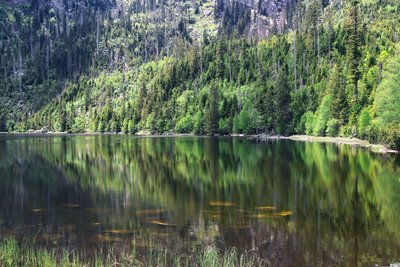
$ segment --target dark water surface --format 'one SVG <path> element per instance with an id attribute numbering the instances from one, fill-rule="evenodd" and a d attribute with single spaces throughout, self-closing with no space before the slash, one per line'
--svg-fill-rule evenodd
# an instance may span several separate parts
<path id="1" fill-rule="evenodd" d="M 340 145 L 286 141 L 258 142 L 235 138 L 199 138 L 195 137 L 163 138 L 141 138 L 117 135 L 105 136 L 80 136 L 26 137 L 2 135 L 0 139 L 0 237 L 12 235 L 19 239 L 50 247 L 73 247 L 90 255 L 98 246 L 132 241 L 136 247 L 149 248 L 165 247 L 188 252 L 213 244 L 221 250 L 235 246 L 239 251 L 252 250 L 276 266 L 313 266 L 322 265 L 363 266 L 386 265 L 400 261 L 400 156 L 375 154 L 366 149 Z"/>

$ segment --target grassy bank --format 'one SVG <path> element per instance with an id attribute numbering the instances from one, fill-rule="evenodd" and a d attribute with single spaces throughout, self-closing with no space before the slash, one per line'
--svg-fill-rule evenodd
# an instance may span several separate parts
<path id="1" fill-rule="evenodd" d="M 251 253 L 245 253 L 239 254 L 236 250 L 232 249 L 221 253 L 217 248 L 212 247 L 190 254 L 182 254 L 165 249 L 140 251 L 139 249 L 122 247 L 117 250 L 112 248 L 99 250 L 89 257 L 72 249 L 65 249 L 61 248 L 55 249 L 41 248 L 25 244 L 19 244 L 14 238 L 8 238 L 0 242 L 0 266 L 4 267 L 23 266 L 41 266 L 45 267 L 56 266 L 150 266 L 224 266 L 228 267 L 232 266 L 264 266 L 268 263 Z"/>

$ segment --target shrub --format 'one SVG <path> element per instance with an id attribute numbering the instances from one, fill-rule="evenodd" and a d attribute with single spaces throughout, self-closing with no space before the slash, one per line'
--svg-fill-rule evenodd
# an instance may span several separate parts
<path id="1" fill-rule="evenodd" d="M 229 120 L 230 119 L 226 118 L 224 119 L 220 119 L 219 122 L 219 132 L 222 134 L 228 134 L 230 133 Z"/>
<path id="2" fill-rule="evenodd" d="M 330 119 L 327 124 L 326 134 L 327 136 L 334 137 L 338 135 L 339 131 L 339 124 L 337 119 Z"/>
<path id="3" fill-rule="evenodd" d="M 315 115 L 315 118 L 313 132 L 314 135 L 322 136 L 326 133 L 325 132 L 329 118 L 330 107 L 331 105 L 332 99 L 331 95 L 327 95 L 323 98 L 322 102 Z"/>
<path id="4" fill-rule="evenodd" d="M 239 133 L 241 132 L 239 119 L 239 115 L 237 114 L 236 114 L 233 120 L 233 133 Z"/>
<path id="5" fill-rule="evenodd" d="M 191 115 L 189 114 L 187 114 L 187 115 L 179 120 L 175 126 L 175 131 L 179 133 L 189 133 L 193 131 L 193 120 Z"/>
<path id="6" fill-rule="evenodd" d="M 314 121 L 315 116 L 313 112 L 308 111 L 302 116 L 305 116 L 305 131 L 306 135 L 310 135 L 312 134 Z"/>
<path id="7" fill-rule="evenodd" d="M 134 134 L 136 131 L 135 125 L 133 121 L 131 120 L 129 120 L 128 125 L 128 131 L 130 134 Z"/>
<path id="8" fill-rule="evenodd" d="M 197 134 L 201 134 L 202 132 L 203 119 L 203 115 L 201 111 L 199 111 L 195 114 L 194 119 L 194 132 Z"/>
<path id="9" fill-rule="evenodd" d="M 371 117 L 369 108 L 364 108 L 361 112 L 361 113 L 358 120 L 358 136 L 362 138 L 362 139 L 366 139 L 371 125 Z"/>
<path id="10" fill-rule="evenodd" d="M 392 126 L 386 129 L 382 129 L 380 136 L 380 141 L 386 144 L 389 148 L 400 151 L 400 127 L 398 126 Z"/>
<path id="11" fill-rule="evenodd" d="M 71 128 L 71 131 L 74 133 L 80 133 L 85 132 L 86 128 L 86 119 L 84 115 L 80 114 L 75 119 L 73 124 Z"/>
<path id="12" fill-rule="evenodd" d="M 15 124 L 14 120 L 7 120 L 6 125 L 7 130 L 8 132 L 12 132 L 14 130 Z"/>

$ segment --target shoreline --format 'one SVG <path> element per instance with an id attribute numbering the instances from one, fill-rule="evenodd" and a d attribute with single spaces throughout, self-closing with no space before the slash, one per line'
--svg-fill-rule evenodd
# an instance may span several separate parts
<path id="1" fill-rule="evenodd" d="M 344 145 L 349 145 L 355 147 L 362 147 L 367 148 L 374 152 L 379 153 L 385 154 L 386 153 L 396 153 L 400 152 L 389 148 L 384 145 L 380 144 L 372 144 L 365 140 L 360 139 L 356 138 L 336 137 L 321 137 L 317 136 L 299 135 L 292 135 L 287 138 L 294 141 L 309 142 L 332 143 L 339 145 L 346 144 Z"/>
<path id="2" fill-rule="evenodd" d="M 198 135 L 190 133 L 174 133 L 152 134 L 146 131 L 141 131 L 135 134 L 115 133 L 101 133 L 97 132 L 91 133 L 79 133 L 57 132 L 46 132 L 37 131 L 33 132 L 0 132 L 0 135 L 30 136 L 84 136 L 107 135 L 136 136 L 134 137 L 230 137 L 245 138 L 251 140 L 258 140 L 262 141 L 273 140 L 290 140 L 294 141 L 307 142 L 330 143 L 340 145 L 349 145 L 355 147 L 360 147 L 367 148 L 374 152 L 383 154 L 390 153 L 400 153 L 398 151 L 391 149 L 381 144 L 372 144 L 365 140 L 348 137 L 327 137 L 303 135 L 296 135 L 286 136 L 274 135 L 260 134 L 252 135 L 240 134 L 218 135 Z"/>

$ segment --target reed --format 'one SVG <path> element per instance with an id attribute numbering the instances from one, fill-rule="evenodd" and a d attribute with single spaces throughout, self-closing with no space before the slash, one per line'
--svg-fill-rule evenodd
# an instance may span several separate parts
<path id="1" fill-rule="evenodd" d="M 58 266 L 67 267 L 94 266 L 98 267 L 103 266 L 156 266 L 160 267 L 167 266 L 182 267 L 187 266 L 212 267 L 216 266 L 233 267 L 238 266 L 242 267 L 253 266 L 262 266 L 266 265 L 262 259 L 251 253 L 239 253 L 234 249 L 230 249 L 224 252 L 220 252 L 215 246 L 211 246 L 199 251 L 188 254 L 183 254 L 165 249 L 157 249 L 153 248 L 145 251 L 138 251 L 135 246 L 123 246 L 120 248 L 111 247 L 99 250 L 90 257 L 88 257 L 73 250 L 58 248 L 49 248 L 35 247 L 35 245 L 19 244 L 17 240 L 13 238 L 7 238 L 0 242 L 0 266 L 4 267 L 25 266 L 38 266 L 49 267 Z"/>

